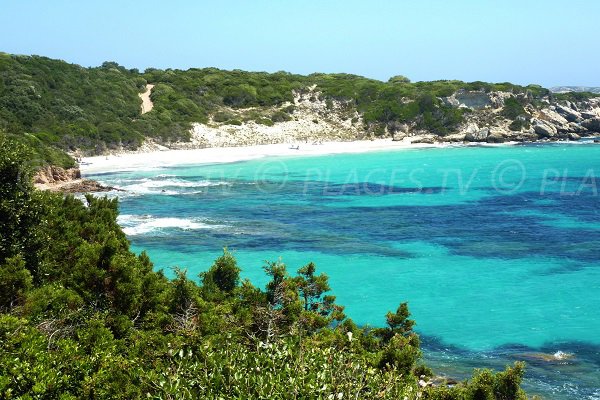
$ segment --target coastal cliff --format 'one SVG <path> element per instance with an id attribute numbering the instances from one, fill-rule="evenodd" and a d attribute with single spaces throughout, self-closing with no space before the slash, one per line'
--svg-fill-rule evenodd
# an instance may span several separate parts
<path id="1" fill-rule="evenodd" d="M 377 132 L 376 127 L 365 125 L 362 114 L 340 101 L 327 102 L 320 99 L 323 95 L 312 88 L 308 93 L 294 93 L 293 101 L 282 105 L 280 109 L 291 109 L 288 120 L 266 125 L 252 121 L 235 124 L 217 121 L 214 116 L 206 123 L 192 123 L 190 140 L 166 144 L 167 148 L 182 149 L 241 146 L 280 143 L 313 143 L 323 141 L 344 141 L 380 138 L 390 138 L 395 141 L 408 141 L 412 143 L 477 142 L 493 143 L 568 140 L 578 140 L 584 137 L 594 137 L 600 133 L 600 97 L 578 101 L 559 101 L 546 97 L 536 104 L 529 102 L 526 96 L 505 92 L 461 91 L 439 99 L 444 105 L 461 111 L 465 118 L 451 131 L 444 135 L 419 127 L 419 120 L 401 123 L 395 121 L 385 124 L 382 131 Z M 223 110 L 232 118 L 243 119 L 244 114 L 255 110 L 235 109 Z M 507 111 L 508 107 L 516 107 L 520 110 L 516 112 Z M 274 107 L 270 112 L 278 112 Z"/>
<path id="2" fill-rule="evenodd" d="M 35 187 L 41 190 L 47 190 L 65 193 L 74 193 L 105 192 L 117 189 L 110 187 L 106 187 L 93 180 L 86 179 L 82 179 L 80 169 L 78 168 L 68 168 L 66 169 L 61 167 L 48 165 L 38 169 L 35 174 L 33 180 Z"/>

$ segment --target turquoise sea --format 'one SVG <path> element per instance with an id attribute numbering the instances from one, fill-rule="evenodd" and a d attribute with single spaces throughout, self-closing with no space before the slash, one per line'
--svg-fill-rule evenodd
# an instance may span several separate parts
<path id="1" fill-rule="evenodd" d="M 292 272 L 312 260 L 329 275 L 331 287 L 348 316 L 360 324 L 383 325 L 385 313 L 407 300 L 424 343 L 426 358 L 438 373 L 465 379 L 474 367 L 500 368 L 519 359 L 528 362 L 525 388 L 531 393 L 554 399 L 600 399 L 600 144 L 535 144 L 501 147 L 470 147 L 402 150 L 320 156 L 276 157 L 225 164 L 179 166 L 90 176 L 106 184 L 122 188 L 119 220 L 136 251 L 147 250 L 157 268 L 186 267 L 191 277 L 207 269 L 225 246 L 234 252 L 245 276 L 261 287 L 267 282 L 262 270 L 263 261 L 281 258 Z"/>

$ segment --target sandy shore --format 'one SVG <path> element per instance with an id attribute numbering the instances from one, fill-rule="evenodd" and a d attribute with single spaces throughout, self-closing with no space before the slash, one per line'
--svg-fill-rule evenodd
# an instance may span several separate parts
<path id="1" fill-rule="evenodd" d="M 235 147 L 218 147 L 188 150 L 172 150 L 91 157 L 83 158 L 80 167 L 83 176 L 87 175 L 108 172 L 123 171 L 189 164 L 222 163 L 242 161 L 272 156 L 297 156 L 320 155 L 343 153 L 356 153 L 372 151 L 427 148 L 457 146 L 456 144 L 412 144 L 408 141 L 392 141 L 388 138 L 379 140 L 344 142 L 325 142 L 321 144 L 299 144 L 299 149 L 291 148 L 291 144 L 276 144 Z"/>

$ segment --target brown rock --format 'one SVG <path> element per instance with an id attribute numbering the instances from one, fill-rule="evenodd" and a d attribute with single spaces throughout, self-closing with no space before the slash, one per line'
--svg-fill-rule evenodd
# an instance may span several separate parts
<path id="1" fill-rule="evenodd" d="M 98 192 L 119 191 L 123 191 L 122 189 L 118 189 L 113 187 L 104 186 L 94 180 L 85 179 L 79 180 L 66 184 L 55 187 L 55 191 L 59 191 L 65 193 L 87 193 Z"/>
<path id="2" fill-rule="evenodd" d="M 490 132 L 489 128 L 484 128 L 474 133 L 468 132 L 466 133 L 465 138 L 466 141 L 475 142 L 481 142 L 486 141 L 487 138 Z"/>
<path id="3" fill-rule="evenodd" d="M 536 119 L 534 119 L 533 130 L 534 128 L 535 133 L 542 137 L 549 138 L 555 137 L 557 135 L 557 131 L 556 127 L 555 127 L 549 123 Z"/>

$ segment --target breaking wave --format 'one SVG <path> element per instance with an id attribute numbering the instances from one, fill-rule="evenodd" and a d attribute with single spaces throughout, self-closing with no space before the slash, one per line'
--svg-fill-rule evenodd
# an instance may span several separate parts
<path id="1" fill-rule="evenodd" d="M 122 179 L 106 183 L 120 189 L 131 195 L 159 194 L 166 195 L 191 194 L 196 194 L 201 193 L 209 187 L 223 187 L 230 186 L 230 182 L 205 180 L 193 181 L 176 178 L 172 175 L 160 175 L 154 178 L 132 179 Z"/>
<path id="2" fill-rule="evenodd" d="M 209 230 L 223 227 L 224 226 L 196 218 L 155 217 L 151 215 L 122 215 L 118 217 L 117 221 L 121 226 L 124 233 L 129 236 L 143 235 L 151 233 L 163 233 L 166 231 L 175 229 L 182 230 Z"/>

